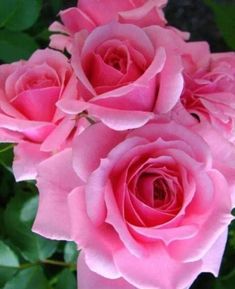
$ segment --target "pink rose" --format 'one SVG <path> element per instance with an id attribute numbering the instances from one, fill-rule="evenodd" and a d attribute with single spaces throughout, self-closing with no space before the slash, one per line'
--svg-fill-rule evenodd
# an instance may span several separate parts
<path id="1" fill-rule="evenodd" d="M 204 138 L 210 147 L 214 162 L 214 166 L 220 170 L 226 178 L 231 188 L 231 192 L 233 200 L 233 204 L 235 204 L 235 181 L 234 177 L 235 173 L 235 106 L 235 53 L 223 53 L 211 54 L 206 45 L 199 45 L 197 50 L 191 50 L 191 54 L 192 58 L 185 54 L 182 56 L 184 60 L 184 72 L 185 86 L 180 100 L 170 113 L 170 117 L 179 122 L 190 127 Z"/>
<path id="2" fill-rule="evenodd" d="M 209 272 L 218 275 L 227 235 L 227 227 L 231 220 L 231 198 L 228 185 L 222 174 L 216 169 L 208 146 L 197 134 L 173 122 L 158 121 L 132 131 L 118 132 L 105 127 L 102 123 L 91 126 L 75 139 L 73 150 L 69 149 L 43 162 L 39 168 L 38 186 L 40 193 L 39 209 L 33 230 L 51 238 L 74 240 L 84 250 L 82 258 L 78 261 L 79 271 L 79 289 L 85 289 L 102 288 L 132 288 L 151 289 L 155 288 L 168 289 L 187 289 L 201 272 Z M 70 182 L 63 181 L 69 176 Z"/>
<path id="3" fill-rule="evenodd" d="M 61 32 L 64 34 L 56 34 L 51 36 L 51 41 L 50 46 L 61 50 L 63 50 L 66 46 L 69 51 L 70 44 L 74 34 L 84 29 L 90 32 L 97 27 L 108 23 L 113 20 L 117 20 L 121 23 L 132 23 L 142 27 L 156 24 L 164 27 L 166 23 L 162 9 L 166 4 L 168 0 L 112 0 L 111 5 L 109 0 L 103 0 L 99 1 L 95 0 L 79 0 L 77 7 L 73 7 L 60 12 L 60 15 L 63 26 L 60 22 L 55 22 L 51 25 L 50 30 L 56 32 Z"/>
<path id="4" fill-rule="evenodd" d="M 177 110 L 193 116 L 202 123 L 206 122 L 212 125 L 216 129 L 225 137 L 232 140 L 235 139 L 235 53 L 225 53 L 209 54 L 208 52 L 208 64 L 204 67 L 195 62 L 192 66 L 191 70 L 184 73 L 185 81 L 185 86 L 181 98 L 181 104 L 177 105 Z M 185 115 L 180 115 L 180 119 L 185 119 Z"/>
<path id="5" fill-rule="evenodd" d="M 131 24 L 121 24 L 113 22 L 106 25 L 96 28 L 88 35 L 81 33 L 76 34 L 74 43 L 71 51 L 72 55 L 71 62 L 75 73 L 78 79 L 78 88 L 80 99 L 66 99 L 59 102 L 59 107 L 65 112 L 69 114 L 77 114 L 83 111 L 87 111 L 91 116 L 102 121 L 108 126 L 117 130 L 122 130 L 139 127 L 143 125 L 152 118 L 157 113 L 165 113 L 172 109 L 179 99 L 183 86 L 181 53 L 179 47 L 187 45 L 176 33 L 167 29 L 157 26 L 151 26 L 143 29 Z"/>
<path id="6" fill-rule="evenodd" d="M 15 149 L 16 156 L 14 166 L 15 175 L 17 179 L 26 178 L 34 175 L 35 171 L 35 165 L 39 160 L 48 156 L 48 151 L 54 151 L 59 149 L 64 143 L 66 138 L 71 132 L 76 122 L 70 118 L 65 118 L 65 114 L 58 110 L 56 106 L 56 102 L 63 97 L 68 97 L 77 90 L 73 88 L 76 81 L 72 74 L 72 69 L 66 57 L 62 54 L 54 50 L 47 49 L 36 51 L 28 61 L 21 61 L 11 64 L 0 65 L 0 129 L 4 132 L 0 136 L 0 141 L 21 143 Z M 40 152 L 40 147 L 43 148 Z"/>

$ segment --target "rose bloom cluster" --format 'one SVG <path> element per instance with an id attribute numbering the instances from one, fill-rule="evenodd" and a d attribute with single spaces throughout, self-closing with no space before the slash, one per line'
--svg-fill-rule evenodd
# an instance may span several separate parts
<path id="1" fill-rule="evenodd" d="M 39 192 L 39 206 L 33 230 L 48 238 L 59 240 L 71 240 L 76 242 L 81 253 L 78 259 L 78 289 L 188 289 L 201 272 L 210 272 L 217 277 L 226 242 L 228 225 L 233 218 L 231 214 L 235 201 L 235 53 L 212 53 L 206 42 L 188 42 L 189 34 L 168 25 L 163 10 L 168 0 L 80 0 L 76 6 L 59 13 L 62 21 L 53 23 L 50 28 L 54 33 L 51 38 L 50 48 L 36 51 L 28 60 L 0 66 L 0 142 L 15 143 L 13 170 L 16 180 L 36 179 Z"/>

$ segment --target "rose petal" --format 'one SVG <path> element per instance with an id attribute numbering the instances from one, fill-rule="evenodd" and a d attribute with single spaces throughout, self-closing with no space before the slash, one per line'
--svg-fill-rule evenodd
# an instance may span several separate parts
<path id="1" fill-rule="evenodd" d="M 90 75 L 89 79 L 94 87 L 95 89 L 98 85 L 98 87 L 104 83 L 105 81 L 105 85 L 110 86 L 117 84 L 123 75 L 120 71 L 105 63 L 101 57 L 100 55 L 93 55 L 92 58 L 92 66 L 90 69 Z"/>
<path id="2" fill-rule="evenodd" d="M 215 193 L 213 202 L 207 207 L 211 209 L 210 210 L 206 220 L 204 220 L 203 225 L 199 231 L 198 235 L 191 239 L 180 241 L 175 241 L 171 243 L 168 247 L 168 251 L 171 255 L 175 259 L 187 262 L 192 262 L 200 259 L 204 256 L 227 227 L 228 223 L 232 220 L 232 216 L 230 214 L 231 209 L 232 209 L 230 196 L 227 194 L 228 190 L 227 184 L 223 176 L 217 171 L 210 171 L 208 173 L 213 183 Z M 218 219 L 218 215 L 221 217 Z M 197 220 L 200 220 L 199 216 Z M 215 219 L 218 222 L 214 222 Z"/>
<path id="3" fill-rule="evenodd" d="M 147 122 L 154 117 L 154 114 L 150 112 L 134 111 L 128 111 L 115 109 L 111 109 L 103 107 L 93 104 L 80 101 L 66 100 L 65 99 L 58 102 L 57 104 L 60 109 L 66 113 L 71 114 L 77 114 L 85 110 L 88 110 L 89 114 L 101 120 L 105 124 L 109 127 L 115 130 L 121 130 L 119 131 L 130 129 L 143 126 Z"/>
<path id="4" fill-rule="evenodd" d="M 138 288 L 149 289 L 163 288 L 166 289 L 181 289 L 187 287 L 189 287 L 197 276 L 201 271 L 202 261 L 200 260 L 196 262 L 188 263 L 180 263 L 169 257 L 165 248 L 159 242 L 155 247 L 151 248 L 148 256 L 144 258 L 138 258 L 131 254 L 126 249 L 118 250 L 114 256 L 115 264 L 122 275 L 129 283 Z"/>
<path id="5" fill-rule="evenodd" d="M 204 272 L 208 272 L 212 273 L 215 277 L 218 277 L 219 273 L 219 271 L 223 256 L 226 244 L 228 233 L 227 228 L 216 241 L 209 250 L 203 258 L 203 267 L 202 271 Z"/>
<path id="6" fill-rule="evenodd" d="M 210 149 L 206 142 L 198 135 L 192 131 L 181 125 L 179 125 L 175 122 L 167 122 L 163 121 L 163 123 L 153 124 L 149 124 L 147 129 L 144 127 L 139 128 L 129 133 L 128 137 L 137 136 L 141 136 L 150 140 L 150 141 L 154 141 L 159 138 L 161 138 L 164 140 L 179 140 L 179 139 L 183 141 L 191 147 L 195 153 L 195 159 L 203 164 L 207 168 L 212 168 L 212 159 Z"/>
<path id="7" fill-rule="evenodd" d="M 155 111 L 165 113 L 171 110 L 175 105 L 179 99 L 183 89 L 184 82 L 182 74 L 182 70 L 183 68 L 181 63 L 181 59 L 177 56 L 170 55 L 172 56 L 167 55 L 166 62 L 160 76 L 160 84 L 158 96 L 155 108 Z"/>
<path id="8" fill-rule="evenodd" d="M 183 226 L 179 226 L 175 228 L 165 228 L 167 229 L 161 228 L 141 227 L 130 225 L 131 231 L 135 234 L 136 231 L 139 236 L 139 234 L 144 237 L 142 238 L 151 241 L 161 240 L 167 245 L 169 245 L 172 240 L 182 239 L 182 240 L 194 237 L 198 232 L 198 229 L 196 225 L 192 224 L 193 225 Z"/>
<path id="9" fill-rule="evenodd" d="M 92 19 L 85 13 L 80 9 L 75 7 L 71 7 L 73 8 L 70 8 L 60 12 L 60 16 L 62 21 L 67 29 L 69 29 L 70 33 L 75 33 L 83 29 L 85 29 L 89 31 L 92 31 L 95 27 L 96 25 Z M 59 30 L 59 31 L 63 32 L 60 30 Z"/>
<path id="10" fill-rule="evenodd" d="M 28 90 L 23 92 L 16 97 L 12 102 L 13 105 L 25 116 L 30 120 L 41 121 L 51 121 L 55 112 L 56 107 L 55 104 L 58 99 L 60 91 L 60 87 L 51 87 L 49 88 L 38 89 Z"/>
<path id="11" fill-rule="evenodd" d="M 71 240 L 71 225 L 67 200 L 69 194 L 73 188 L 78 186 L 82 183 L 75 173 L 72 168 L 72 149 L 66 149 L 41 163 L 38 168 L 37 185 L 39 189 L 39 207 L 33 227 L 33 231 L 50 239 L 65 240 Z M 69 182 L 65 182 L 64 180 L 69 180 Z"/>
<path id="12" fill-rule="evenodd" d="M 98 123 L 91 126 L 85 130 L 82 134 L 77 136 L 74 141 L 73 148 L 73 166 L 77 174 L 82 180 L 86 181 L 90 175 L 99 165 L 102 158 L 106 156 L 109 151 L 115 146 L 125 137 L 125 133 L 118 133 L 105 126 L 101 123 Z M 93 138 L 95 134 L 96 140 L 94 143 Z"/>
<path id="13" fill-rule="evenodd" d="M 117 18 L 118 11 L 122 11 L 134 8 L 133 2 L 130 0 L 122 0 L 114 1 L 110 2 L 109 0 L 104 0 L 100 1 L 90 0 L 89 4 L 84 0 L 80 0 L 78 7 L 92 17 L 97 24 L 97 25 L 106 23 L 111 21 L 112 20 Z M 108 7 L 109 9 L 106 8 Z"/>
<path id="14" fill-rule="evenodd" d="M 119 21 L 122 23 L 133 23 L 141 27 L 144 27 L 156 24 L 162 26 L 164 26 L 167 22 L 162 11 L 162 10 L 158 8 L 162 6 L 166 3 L 161 3 L 158 1 L 145 1 L 146 3 L 142 6 L 138 7 L 138 8 L 127 11 L 121 11 L 119 14 Z"/>
<path id="15" fill-rule="evenodd" d="M 3 143 L 15 143 L 19 142 L 22 138 L 22 135 L 16 132 L 14 132 L 4 129 L 0 129 L 0 142 Z"/>
<path id="16" fill-rule="evenodd" d="M 39 142 L 43 140 L 52 130 L 55 126 L 54 124 L 46 122 L 29 121 L 27 120 L 15 119 L 4 115 L 0 113 L 0 127 L 9 130 L 22 133 L 29 138 L 37 142 Z"/>
<path id="17" fill-rule="evenodd" d="M 106 222 L 112 225 L 118 233 L 119 236 L 122 241 L 125 245 L 125 246 L 131 254 L 140 258 L 147 255 L 146 249 L 142 245 L 142 244 L 133 238 L 131 234 L 129 232 L 126 222 L 124 222 L 123 217 L 115 201 L 115 198 L 114 193 L 110 184 L 106 185 L 106 186 L 104 194 L 105 202 L 107 209 L 107 213 Z"/>
<path id="18" fill-rule="evenodd" d="M 36 178 L 37 174 L 37 168 L 39 164 L 50 156 L 50 155 L 51 154 L 40 151 L 40 145 L 38 144 L 27 142 L 22 142 L 15 146 L 14 151 L 13 171 L 16 181 L 33 180 Z"/>
<path id="19" fill-rule="evenodd" d="M 71 132 L 75 127 L 76 123 L 76 120 L 68 117 L 65 117 L 55 128 L 50 134 L 46 137 L 41 146 L 41 150 L 44 151 L 55 151 L 60 149 L 65 142 L 67 138 Z"/>
<path id="20" fill-rule="evenodd" d="M 123 153 L 124 153 L 143 141 L 142 139 L 138 138 L 132 138 L 118 145 L 110 154 L 108 159 L 102 159 L 99 166 L 90 176 L 89 181 L 86 186 L 87 204 L 87 211 L 90 218 L 94 224 L 99 225 L 105 220 L 106 214 L 104 195 L 105 193 L 105 188 L 108 183 L 108 177 L 110 172 L 112 168 L 121 157 Z M 90 196 L 91 195 L 94 197 L 90 198 Z"/>
<path id="21" fill-rule="evenodd" d="M 164 66 L 166 60 L 166 56 L 165 51 L 163 48 L 159 48 L 156 52 L 152 61 L 149 66 L 146 70 L 137 80 L 132 83 L 128 85 L 125 85 L 121 87 L 105 93 L 99 95 L 93 98 L 92 101 L 114 97 L 119 97 L 125 94 L 127 94 L 138 89 L 143 89 L 143 90 L 147 89 L 149 85 L 149 81 L 151 81 L 157 74 L 161 72 Z"/>
<path id="22" fill-rule="evenodd" d="M 87 215 L 86 208 L 86 202 L 85 198 L 84 189 L 81 187 L 73 190 L 69 196 L 69 203 L 70 213 L 72 225 L 71 229 L 72 235 L 72 239 L 76 241 L 81 247 L 85 249 L 86 253 L 86 262 L 90 269 L 95 272 L 107 278 L 114 279 L 119 278 L 120 274 L 117 270 L 114 264 L 113 259 L 113 253 L 120 248 L 120 242 L 116 234 L 109 225 L 105 225 L 98 228 L 94 227 L 91 221 Z"/>
<path id="23" fill-rule="evenodd" d="M 80 289 L 98 289 L 96 288 L 103 289 L 117 288 L 120 289 L 137 289 L 137 288 L 133 286 L 123 279 L 124 278 L 112 279 L 104 278 L 103 276 L 99 275 L 92 271 L 91 270 L 87 265 L 85 261 L 85 256 L 83 252 L 79 254 L 77 270 L 78 274 L 78 285 Z"/>

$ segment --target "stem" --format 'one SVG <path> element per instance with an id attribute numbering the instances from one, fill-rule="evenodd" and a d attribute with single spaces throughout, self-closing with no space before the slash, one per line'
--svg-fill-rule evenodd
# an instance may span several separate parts
<path id="1" fill-rule="evenodd" d="M 28 263 L 22 264 L 18 267 L 20 268 L 16 268 L 21 270 L 33 267 L 38 265 L 41 263 L 37 262 L 39 263 Z"/>
<path id="2" fill-rule="evenodd" d="M 48 265 L 60 266 L 70 268 L 72 269 L 76 269 L 76 264 L 72 263 L 67 263 L 62 261 L 47 259 L 46 260 L 40 261 L 33 263 L 26 263 L 22 264 L 18 267 L 14 266 L 8 266 L 0 265 L 0 268 L 2 268 L 16 269 L 16 270 L 20 269 L 20 270 L 29 268 L 35 266 L 43 264 Z"/>
<path id="3" fill-rule="evenodd" d="M 42 261 L 40 261 L 44 264 L 54 265 L 57 266 L 68 267 L 75 266 L 75 264 L 69 263 L 67 263 L 62 261 L 47 259 Z"/>

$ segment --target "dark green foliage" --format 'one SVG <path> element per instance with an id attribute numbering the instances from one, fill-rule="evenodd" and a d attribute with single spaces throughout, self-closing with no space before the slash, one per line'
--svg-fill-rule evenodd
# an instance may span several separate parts
<path id="1" fill-rule="evenodd" d="M 31 288 L 38 289 L 43 289 L 48 288 L 48 282 L 42 269 L 41 266 L 33 266 L 33 267 L 25 269 L 20 270 L 16 275 L 7 282 L 3 288 L 4 289 L 27 289 Z"/>
<path id="2" fill-rule="evenodd" d="M 29 182 L 15 183 L 11 172 L 7 170 L 4 166 L 0 165 L 0 263 L 0 289 L 26 289 L 30 288 L 41 289 L 76 289 L 76 274 L 75 276 L 77 252 L 76 246 L 72 243 L 59 242 L 45 239 L 31 231 L 32 224 L 36 213 L 38 201 L 38 194 L 33 183 Z"/>
<path id="3" fill-rule="evenodd" d="M 25 260 L 32 262 L 42 261 L 50 257 L 56 250 L 57 242 L 44 239 L 38 235 L 31 232 L 32 224 L 36 213 L 38 200 L 38 196 L 31 196 L 31 194 L 23 192 L 19 192 L 12 198 L 7 207 L 5 211 L 4 218 L 4 222 L 7 233 L 11 241 L 20 251 Z"/>
<path id="4" fill-rule="evenodd" d="M 214 13 L 216 22 L 219 29 L 225 40 L 227 44 L 231 49 L 235 49 L 235 3 L 231 3 L 233 2 L 227 4 L 211 0 L 205 0 L 205 3 L 211 8 Z"/>

